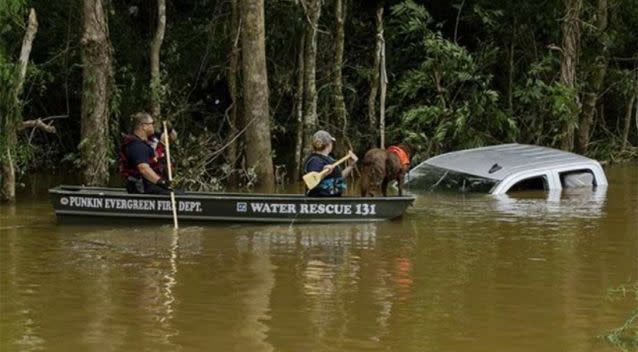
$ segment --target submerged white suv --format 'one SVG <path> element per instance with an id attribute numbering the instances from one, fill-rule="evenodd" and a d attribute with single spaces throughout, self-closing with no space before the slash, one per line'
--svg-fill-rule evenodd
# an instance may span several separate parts
<path id="1" fill-rule="evenodd" d="M 461 192 L 479 192 L 497 195 L 516 190 L 534 189 L 555 190 L 574 187 L 594 187 L 607 185 L 607 180 L 601 165 L 597 161 L 583 156 L 546 147 L 518 144 L 499 145 L 465 150 L 443 154 L 429 159 L 412 168 L 406 176 L 405 184 L 408 189 L 430 190 L 445 190 Z"/>

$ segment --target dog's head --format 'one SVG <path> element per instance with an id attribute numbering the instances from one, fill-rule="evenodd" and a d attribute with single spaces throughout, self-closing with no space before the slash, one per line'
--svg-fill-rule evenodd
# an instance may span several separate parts
<path id="1" fill-rule="evenodd" d="M 410 145 L 406 143 L 397 144 L 397 148 L 398 147 L 405 151 L 410 159 L 413 157 L 413 152 L 414 150 L 411 145 Z"/>
<path id="2" fill-rule="evenodd" d="M 397 145 L 397 146 L 405 151 L 408 155 L 408 156 L 410 163 L 405 169 L 404 171 L 407 172 L 412 165 L 414 157 L 418 153 L 419 149 L 417 146 L 416 148 L 411 144 L 405 143 L 401 143 Z"/>
<path id="3" fill-rule="evenodd" d="M 398 158 L 400 163 L 400 169 L 401 173 L 406 173 L 409 169 L 411 163 L 412 151 L 411 146 L 405 143 L 399 143 L 401 144 L 394 145 L 388 148 L 388 151 L 395 154 Z"/>

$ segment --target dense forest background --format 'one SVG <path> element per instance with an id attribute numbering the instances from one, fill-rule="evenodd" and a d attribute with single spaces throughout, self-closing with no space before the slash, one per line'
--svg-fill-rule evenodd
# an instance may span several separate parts
<path id="1" fill-rule="evenodd" d="M 180 134 L 175 149 L 178 180 L 187 189 L 214 190 L 224 187 L 296 182 L 309 135 L 317 128 L 327 129 L 338 138 L 336 153 L 340 154 L 351 148 L 361 156 L 368 148 L 406 141 L 417 147 L 416 161 L 451 150 L 508 142 L 530 143 L 572 150 L 603 160 L 636 158 L 638 141 L 638 0 L 458 0 L 452 1 L 260 0 L 103 0 L 33 1 L 5 0 L 0 2 L 0 140 L 4 199 L 13 199 L 9 184 L 29 172 L 48 168 L 78 171 L 87 185 L 113 183 L 120 135 L 130 129 L 130 115 L 139 111 L 153 112 L 157 120 L 169 120 Z"/>

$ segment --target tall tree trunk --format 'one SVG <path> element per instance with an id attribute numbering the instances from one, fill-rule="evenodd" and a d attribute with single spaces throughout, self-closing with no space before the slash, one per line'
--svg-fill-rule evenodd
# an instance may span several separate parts
<path id="1" fill-rule="evenodd" d="M 102 0 L 83 0 L 83 35 L 81 40 L 82 48 L 83 76 L 83 91 L 81 111 L 81 141 L 79 146 L 83 167 L 83 177 L 85 185 L 105 185 L 109 180 L 108 165 L 108 157 L 110 148 L 109 137 L 109 92 L 112 74 L 111 64 L 112 60 L 112 51 L 110 46 L 107 19 Z"/>
<path id="2" fill-rule="evenodd" d="M 303 117 L 304 105 L 303 107 L 304 98 L 304 59 L 305 37 L 305 33 L 301 33 L 298 52 L 298 59 L 297 82 L 295 101 L 296 111 L 296 118 L 297 124 L 295 144 L 294 161 L 292 177 L 294 181 L 298 181 L 301 175 L 303 159 L 302 152 L 304 143 L 303 142 L 303 134 L 304 128 Z"/>
<path id="3" fill-rule="evenodd" d="M 317 128 L 318 124 L 317 113 L 316 71 L 317 36 L 318 24 L 321 12 L 321 0 L 308 0 L 307 17 L 310 23 L 307 24 L 305 45 L 304 72 L 304 153 L 307 154 L 310 150 L 310 138 Z"/>
<path id="4" fill-rule="evenodd" d="M 242 39 L 243 93 L 245 119 L 247 126 L 246 139 L 251 142 L 246 149 L 246 160 L 248 168 L 254 168 L 257 178 L 257 185 L 266 189 L 274 189 L 274 175 L 271 151 L 271 142 L 269 108 L 269 97 L 267 73 L 265 43 L 264 0 L 241 0 Z"/>
<path id="5" fill-rule="evenodd" d="M 511 115 L 513 115 L 513 95 L 514 77 L 515 61 L 514 63 L 515 48 L 515 44 L 517 20 L 514 18 L 512 26 L 512 34 L 510 40 L 508 51 L 508 77 L 507 96 L 508 110 Z"/>
<path id="6" fill-rule="evenodd" d="M 5 140 L 5 150 L 0 152 L 5 153 L 2 163 L 2 187 L 1 192 L 2 199 L 11 202 L 15 201 L 15 174 L 14 155 L 17 144 L 17 129 L 21 119 L 22 113 L 22 103 L 20 97 L 26 76 L 26 72 L 27 68 L 33 41 L 38 29 L 38 24 L 35 9 L 30 9 L 25 35 L 24 35 L 19 58 L 17 75 L 14 82 L 15 86 L 9 98 L 12 103 L 5 107 L 4 126 L 0 126 L 5 130 L 0 135 Z"/>
<path id="7" fill-rule="evenodd" d="M 583 103 L 583 108 L 580 120 L 576 149 L 579 153 L 583 154 L 587 153 L 590 135 L 590 131 L 593 121 L 596 105 L 606 73 L 609 59 L 608 57 L 609 53 L 607 44 L 608 40 L 608 36 L 606 32 L 608 24 L 608 0 L 598 0 L 596 15 L 596 24 L 597 36 L 595 44 L 596 51 L 600 53 L 595 59 L 594 68 L 593 66 L 588 85 L 589 91 L 584 94 Z"/>
<path id="8" fill-rule="evenodd" d="M 238 113 L 239 99 L 239 94 L 237 81 L 237 77 L 239 69 L 240 49 L 239 45 L 240 41 L 241 26 L 239 17 L 238 0 L 231 0 L 231 38 L 233 38 L 233 45 L 229 57 L 229 65 L 227 77 L 228 86 L 231 99 L 231 104 L 229 114 L 229 122 L 230 128 L 229 139 L 233 139 L 229 143 L 226 155 L 231 174 L 229 178 L 229 184 L 232 186 L 238 186 L 238 176 L 235 171 L 237 164 L 238 150 L 237 149 L 238 142 L 236 138 L 239 128 L 237 127 L 238 121 L 237 117 Z"/>
<path id="9" fill-rule="evenodd" d="M 380 29 L 381 52 L 380 69 L 380 95 L 379 118 L 380 148 L 385 148 L 385 103 L 387 87 L 388 82 L 386 70 L 385 42 L 384 38 L 383 21 L 381 17 L 380 22 L 381 31 Z"/>
<path id="10" fill-rule="evenodd" d="M 580 27 L 580 17 L 582 9 L 582 0 L 564 0 L 565 6 L 565 15 L 562 26 L 562 33 L 563 37 L 562 42 L 561 77 L 561 83 L 574 91 L 576 88 L 576 71 L 580 47 L 581 28 Z M 560 147 L 564 150 L 573 150 L 574 126 L 575 122 L 570 118 L 563 127 L 563 136 Z M 576 93 L 574 99 L 578 99 Z"/>
<path id="11" fill-rule="evenodd" d="M 625 151 L 627 147 L 630 128 L 631 123 L 632 111 L 634 104 L 637 98 L 637 94 L 631 95 L 631 97 L 626 107 L 625 114 L 624 124 L 623 128 L 622 147 L 621 151 Z M 638 127 L 638 104 L 636 104 L 636 123 Z"/>
<path id="12" fill-rule="evenodd" d="M 343 93 L 343 81 L 342 72 L 345 34 L 344 31 L 344 22 L 346 14 L 346 10 L 342 0 L 335 0 L 335 7 L 336 26 L 335 33 L 335 55 L 334 82 L 334 93 L 336 124 L 339 127 L 338 142 L 340 146 L 338 154 L 343 154 L 347 148 L 346 144 L 347 134 L 347 119 Z"/>
<path id="13" fill-rule="evenodd" d="M 161 87 L 160 64 L 160 51 L 164 39 L 166 23 L 166 0 L 157 0 L 157 22 L 156 31 L 150 47 L 151 93 L 151 113 L 155 118 L 159 118 L 161 113 L 161 92 L 160 94 Z"/>
<path id="14" fill-rule="evenodd" d="M 376 107 L 378 93 L 380 71 L 380 67 L 382 46 L 382 33 L 383 29 L 382 25 L 383 13 L 384 8 L 380 4 L 376 12 L 376 24 L 375 47 L 375 52 L 374 61 L 372 69 L 372 76 L 370 82 L 370 94 L 368 100 L 368 120 L 370 131 L 376 146 L 376 142 L 378 134 L 377 130 L 378 128 L 377 124 Z"/>
<path id="15" fill-rule="evenodd" d="M 38 30 L 38 23 L 35 10 L 32 7 L 29 12 L 27 23 L 27 27 L 21 48 L 20 55 L 18 62 L 18 75 L 14 95 L 14 101 L 20 103 L 20 98 L 26 77 L 27 68 L 33 41 Z"/>

